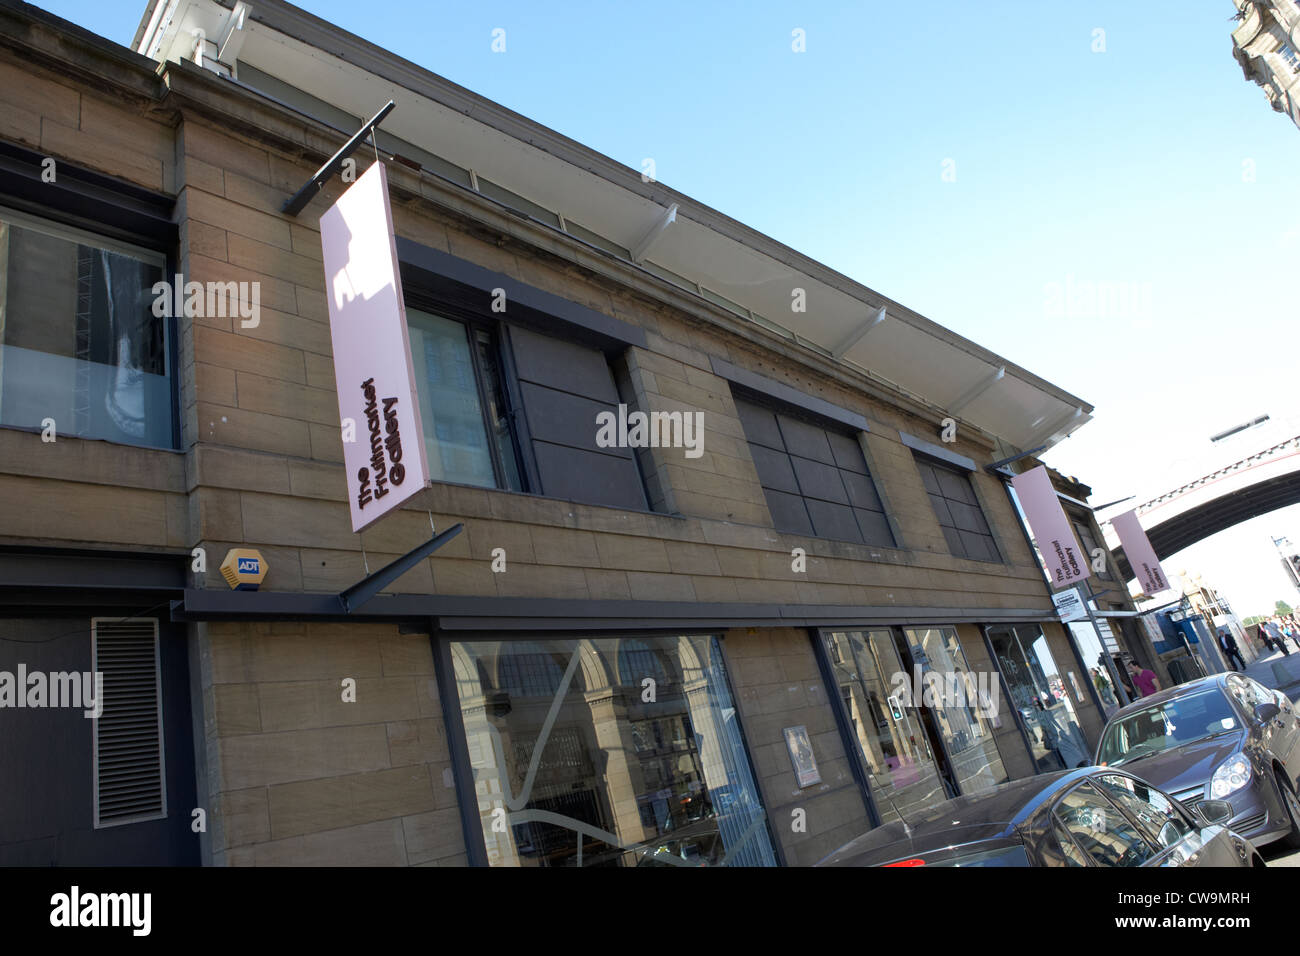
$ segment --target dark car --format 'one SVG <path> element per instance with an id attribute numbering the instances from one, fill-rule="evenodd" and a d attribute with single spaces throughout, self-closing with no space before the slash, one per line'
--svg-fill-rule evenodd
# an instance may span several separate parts
<path id="1" fill-rule="evenodd" d="M 949 800 L 908 819 L 880 826 L 829 854 L 817 866 L 946 866 L 1013 867 L 1036 866 L 1173 866 L 1222 867 L 1265 866 L 1252 844 L 1221 824 L 1232 813 L 1229 803 L 1205 800 L 1195 814 L 1155 787 L 1123 771 L 1094 767 L 1050 773 L 1008 783 L 983 793 Z"/>
<path id="2" fill-rule="evenodd" d="M 1096 758 L 1097 765 L 1121 767 L 1162 788 L 1189 807 L 1208 799 L 1227 801 L 1234 809 L 1227 825 L 1259 847 L 1279 840 L 1289 849 L 1300 849 L 1300 802 L 1296 795 L 1300 769 L 1300 723 L 1290 699 L 1237 672 L 1207 677 L 1152 694 L 1116 712 L 1105 726 Z"/>

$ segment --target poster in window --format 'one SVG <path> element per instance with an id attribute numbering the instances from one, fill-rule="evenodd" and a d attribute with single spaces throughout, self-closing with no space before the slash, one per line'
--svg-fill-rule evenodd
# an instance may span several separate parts
<path id="1" fill-rule="evenodd" d="M 804 788 L 820 783 L 821 779 L 805 725 L 785 728 L 783 731 L 799 787 Z"/>

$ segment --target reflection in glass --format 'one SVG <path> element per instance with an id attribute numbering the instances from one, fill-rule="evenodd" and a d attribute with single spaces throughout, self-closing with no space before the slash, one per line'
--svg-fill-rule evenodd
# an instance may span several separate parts
<path id="1" fill-rule="evenodd" d="M 1013 702 L 1025 724 L 1037 773 L 1091 765 L 1090 754 L 1064 679 L 1048 646 L 1047 639 L 1038 625 L 1006 626 L 990 627 L 989 637 Z"/>
<path id="2" fill-rule="evenodd" d="M 1128 866 L 1141 866 L 1154 855 L 1154 850 L 1128 820 L 1091 783 L 1084 783 L 1063 797 L 1054 812 L 1061 824 L 1079 846 L 1100 865 L 1109 867 Z"/>
<path id="3" fill-rule="evenodd" d="M 1088 621 L 1074 621 L 1067 625 L 1078 651 L 1088 670 L 1088 678 L 1095 690 L 1104 714 L 1107 719 L 1122 706 L 1116 690 L 1117 677 L 1109 657 L 1094 626 Z"/>
<path id="4" fill-rule="evenodd" d="M 471 352 L 467 327 L 462 323 L 407 307 L 408 330 L 430 473 L 432 480 L 495 487 L 496 483 Z"/>
<path id="5" fill-rule="evenodd" d="M 1009 779 L 993 737 L 993 730 L 989 717 L 983 714 L 980 700 L 972 700 L 969 694 L 941 695 L 933 708 L 961 794 L 972 794 L 987 790 Z M 914 662 L 921 670 L 923 681 L 928 673 L 937 674 L 939 687 L 977 688 L 979 684 L 969 669 L 954 627 L 904 630 Z"/>
<path id="6" fill-rule="evenodd" d="M 162 280 L 163 256 L 141 251 L 137 254 L 86 244 L 54 227 L 28 227 L 0 218 L 0 424 L 41 430 L 46 419 L 54 419 L 59 433 L 131 444 L 169 448 L 174 446 L 172 377 L 168 358 L 167 319 L 153 315 L 154 285 Z"/>
<path id="7" fill-rule="evenodd" d="M 655 637 L 453 642 L 451 651 L 489 863 L 498 866 L 776 865 L 763 807 L 743 744 L 718 640 L 712 636 Z"/>
<path id="8" fill-rule="evenodd" d="M 869 787 L 883 824 L 910 816 L 916 811 L 948 799 L 918 711 L 912 702 L 892 693 L 899 678 L 911 681 L 902 666 L 889 629 L 868 631 L 838 632 L 822 634 L 835 679 L 835 683 L 867 769 Z"/>

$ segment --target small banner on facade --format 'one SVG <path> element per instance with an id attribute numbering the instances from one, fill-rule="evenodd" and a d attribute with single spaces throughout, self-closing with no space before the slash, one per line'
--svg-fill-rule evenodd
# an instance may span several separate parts
<path id="1" fill-rule="evenodd" d="M 1119 538 L 1131 568 L 1144 594 L 1153 595 L 1165 590 L 1170 586 L 1152 546 L 1134 510 L 1129 511 L 1110 520 Z"/>
<path id="2" fill-rule="evenodd" d="M 1045 466 L 1041 465 L 1012 479 L 1012 484 L 1054 587 L 1071 584 L 1087 579 L 1090 575 L 1089 561 L 1078 544 L 1060 503 Z"/>
<path id="3" fill-rule="evenodd" d="M 384 166 L 376 161 L 321 217 L 320 223 L 335 372 L 353 532 L 360 531 L 429 485 L 426 453 L 412 361 Z"/>

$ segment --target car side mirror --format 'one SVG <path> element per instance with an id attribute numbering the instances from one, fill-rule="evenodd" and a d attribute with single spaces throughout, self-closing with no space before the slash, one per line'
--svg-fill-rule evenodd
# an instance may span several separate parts
<path id="1" fill-rule="evenodd" d="M 1159 833 L 1159 840 L 1162 847 L 1167 848 L 1172 846 L 1182 839 L 1182 834 L 1178 827 L 1170 822 L 1166 822 L 1162 827 Z"/>
<path id="2" fill-rule="evenodd" d="M 1276 718 L 1280 713 L 1280 708 L 1276 703 L 1266 702 L 1257 706 L 1254 712 L 1255 719 L 1259 724 L 1264 724 Z"/>
<path id="3" fill-rule="evenodd" d="M 1205 800 L 1196 805 L 1195 812 L 1198 818 L 1206 825 L 1224 825 L 1234 816 L 1234 808 L 1230 802 L 1218 800 Z"/>

